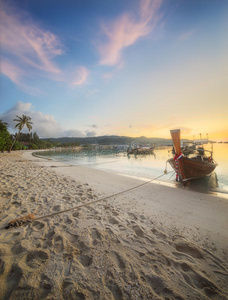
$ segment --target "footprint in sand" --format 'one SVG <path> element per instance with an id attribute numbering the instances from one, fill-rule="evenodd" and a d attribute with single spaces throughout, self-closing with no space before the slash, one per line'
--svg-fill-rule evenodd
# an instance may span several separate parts
<path id="1" fill-rule="evenodd" d="M 17 201 L 13 201 L 15 202 L 12 202 L 12 206 L 13 205 L 16 207 L 20 207 L 21 205 L 21 203 Z"/>
<path id="2" fill-rule="evenodd" d="M 69 281 L 64 281 L 61 285 L 62 296 L 64 300 L 73 299 L 84 300 L 88 297 L 86 297 L 86 293 L 82 290 L 81 290 L 77 287 L 75 287 L 73 283 Z"/>
<path id="3" fill-rule="evenodd" d="M 117 262 L 117 264 L 121 270 L 124 270 L 126 267 L 124 260 L 117 252 L 113 251 L 112 250 L 112 255 L 113 259 Z"/>
<path id="4" fill-rule="evenodd" d="M 39 286 L 39 299 L 45 299 L 51 291 L 53 284 L 51 280 L 46 275 L 42 274 L 41 276 L 41 280 Z"/>
<path id="5" fill-rule="evenodd" d="M 125 231 L 127 229 L 122 225 L 118 225 L 118 227 L 121 231 Z"/>
<path id="6" fill-rule="evenodd" d="M 105 279 L 105 284 L 107 288 L 111 291 L 112 295 L 115 300 L 123 299 L 123 294 L 121 289 L 115 281 L 113 280 L 114 276 L 110 271 L 108 271 Z"/>
<path id="7" fill-rule="evenodd" d="M 152 288 L 155 293 L 159 295 L 163 294 L 164 299 L 169 299 L 182 300 L 184 299 L 180 296 L 175 294 L 170 288 L 166 286 L 166 282 L 165 281 L 162 277 L 156 275 L 152 275 L 150 276 L 145 276 L 147 281 Z"/>
<path id="8" fill-rule="evenodd" d="M 146 219 L 145 215 L 141 215 L 139 216 L 141 220 L 146 220 Z"/>
<path id="9" fill-rule="evenodd" d="M 12 199 L 18 199 L 18 194 L 17 193 L 13 195 Z"/>
<path id="10" fill-rule="evenodd" d="M 140 226 L 136 225 L 132 227 L 132 228 L 137 236 L 142 237 L 144 237 L 144 233 L 141 228 Z"/>
<path id="11" fill-rule="evenodd" d="M 48 260 L 49 256 L 50 255 L 46 252 L 41 250 L 31 250 L 33 251 L 29 251 L 26 258 L 26 262 L 29 267 L 33 268 L 37 268 L 41 266 Z"/>
<path id="12" fill-rule="evenodd" d="M 50 241 L 52 239 L 55 234 L 55 231 L 53 230 L 49 230 L 47 234 L 46 233 L 45 238 L 49 239 Z"/>
<path id="13" fill-rule="evenodd" d="M 211 299 L 215 296 L 218 296 L 218 288 L 215 284 L 205 277 L 199 274 L 195 271 L 194 271 L 192 267 L 186 263 L 182 263 L 180 266 L 184 273 L 182 273 L 183 276 L 187 284 L 193 287 L 194 288 L 198 288 L 203 290 L 207 296 Z"/>
<path id="14" fill-rule="evenodd" d="M 80 255 L 78 258 L 80 262 L 84 267 L 88 267 L 92 264 L 93 260 L 92 257 L 91 257 L 87 255 Z"/>
<path id="15" fill-rule="evenodd" d="M 181 267 L 184 272 L 188 272 L 193 270 L 192 269 L 187 263 L 183 263 L 182 262 Z"/>
<path id="16" fill-rule="evenodd" d="M 108 220 L 109 222 L 109 223 L 114 225 L 115 224 L 119 224 L 119 223 L 115 218 L 111 217 L 110 216 Z"/>
<path id="17" fill-rule="evenodd" d="M 21 268 L 16 264 L 13 264 L 7 276 L 6 283 L 7 283 L 7 287 L 6 292 L 3 298 L 4 299 L 10 299 L 10 297 L 12 293 L 18 286 L 21 279 L 23 273 Z"/>
<path id="18" fill-rule="evenodd" d="M 72 223 L 73 221 L 67 216 L 65 220 L 64 219 L 64 224 L 68 225 Z"/>
<path id="19" fill-rule="evenodd" d="M 87 194 L 88 199 L 93 199 L 94 198 L 93 195 L 94 194 L 88 193 Z"/>
<path id="20" fill-rule="evenodd" d="M 78 241 L 79 237 L 79 235 L 68 233 L 70 232 L 66 232 L 65 235 L 66 239 L 71 243 L 74 244 Z"/>
<path id="21" fill-rule="evenodd" d="M 62 237 L 58 235 L 58 236 L 55 237 L 54 242 L 54 247 L 57 253 L 62 253 L 62 252 L 64 248 L 63 242 L 63 238 Z"/>
<path id="22" fill-rule="evenodd" d="M 13 237 L 16 237 L 20 235 L 22 233 L 18 232 L 14 232 L 13 235 Z"/>
<path id="23" fill-rule="evenodd" d="M 71 200 L 71 197 L 69 196 L 64 196 L 61 198 L 68 201 Z"/>
<path id="24" fill-rule="evenodd" d="M 154 228 L 150 230 L 153 232 L 154 236 L 155 235 L 159 238 L 164 239 L 162 240 L 166 239 L 167 239 L 167 238 L 166 234 L 162 233 L 162 232 L 157 230 L 157 229 Z"/>
<path id="25" fill-rule="evenodd" d="M 36 198 L 34 197 L 30 197 L 28 200 L 33 203 L 36 202 Z"/>
<path id="26" fill-rule="evenodd" d="M 59 211 L 61 207 L 60 205 L 57 205 L 53 207 L 52 210 L 55 211 Z"/>
<path id="27" fill-rule="evenodd" d="M 88 205 L 87 210 L 93 214 L 91 215 L 97 215 L 98 213 L 98 211 L 92 207 L 89 207 Z"/>
<path id="28" fill-rule="evenodd" d="M 203 259 L 203 256 L 199 249 L 198 249 L 195 247 L 184 242 L 180 242 L 180 243 L 175 244 L 175 247 L 177 251 L 191 256 L 191 257 L 199 259 Z"/>
<path id="29" fill-rule="evenodd" d="M 4 235 L 4 241 L 7 241 L 12 239 L 12 237 L 15 238 L 13 237 L 17 238 L 15 237 L 19 236 L 20 233 L 18 233 L 6 232 Z"/>
<path id="30" fill-rule="evenodd" d="M 77 212 L 75 212 L 71 215 L 75 218 L 78 218 L 80 214 L 80 212 L 78 210 Z"/>
<path id="31" fill-rule="evenodd" d="M 40 230 L 44 228 L 45 226 L 45 224 L 41 222 L 37 221 L 35 221 L 32 223 L 32 227 L 37 228 L 35 229 Z"/>
<path id="32" fill-rule="evenodd" d="M 22 246 L 20 242 L 18 243 L 11 248 L 12 253 L 15 255 L 17 255 L 27 250 L 23 247 Z"/>
<path id="33" fill-rule="evenodd" d="M 92 238 L 95 239 L 102 240 L 103 236 L 102 235 L 96 228 L 92 228 Z"/>
<path id="34" fill-rule="evenodd" d="M 75 194 L 81 197 L 83 194 L 83 192 L 78 192 Z"/>
<path id="35" fill-rule="evenodd" d="M 118 216 L 120 214 L 116 212 L 114 210 L 112 213 L 114 216 Z"/>
<path id="36" fill-rule="evenodd" d="M 131 213 L 128 213 L 129 216 L 136 221 L 138 219 L 135 214 Z"/>
<path id="37" fill-rule="evenodd" d="M 5 263 L 0 257 L 0 276 L 4 273 L 5 267 Z"/>
<path id="38" fill-rule="evenodd" d="M 91 233 L 92 243 L 95 247 L 99 242 L 100 241 L 104 240 L 103 239 L 103 235 L 95 228 L 92 228 Z"/>
<path id="39" fill-rule="evenodd" d="M 86 244 L 84 242 L 80 241 L 76 243 L 78 244 L 76 245 L 81 252 L 82 253 L 88 252 L 90 249 L 90 247 L 86 246 Z"/>

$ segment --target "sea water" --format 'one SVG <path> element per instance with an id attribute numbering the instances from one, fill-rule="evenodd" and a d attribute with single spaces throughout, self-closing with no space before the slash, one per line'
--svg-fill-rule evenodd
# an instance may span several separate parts
<path id="1" fill-rule="evenodd" d="M 80 151 L 76 151 L 72 149 L 68 149 L 37 152 L 37 154 L 57 161 L 61 161 L 73 165 L 79 165 L 87 167 L 128 176 L 149 180 L 164 174 L 164 170 L 167 169 L 168 174 L 158 178 L 160 184 L 169 184 L 175 186 L 181 186 L 181 184 L 176 182 L 175 177 L 176 179 L 175 173 L 169 164 L 167 164 L 167 160 L 173 157 L 172 151 L 172 147 L 155 148 L 155 150 L 150 154 L 142 155 L 127 155 L 126 152 L 114 150 L 94 150 L 84 149 Z M 212 174 L 202 179 L 193 181 L 188 188 L 204 192 L 214 191 L 226 194 L 228 195 L 228 143 L 216 143 L 204 145 L 205 150 L 213 150 L 213 157 L 218 165 Z"/>

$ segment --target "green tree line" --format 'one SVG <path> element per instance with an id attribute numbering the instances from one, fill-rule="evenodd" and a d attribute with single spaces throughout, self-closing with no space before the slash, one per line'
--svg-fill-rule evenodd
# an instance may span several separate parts
<path id="1" fill-rule="evenodd" d="M 38 134 L 36 132 L 32 132 L 26 133 L 18 132 L 12 135 L 8 132 L 8 124 L 0 119 L 0 150 L 1 152 L 6 151 L 16 150 L 37 149 L 48 149 L 56 147 L 72 147 L 77 146 L 80 144 L 77 142 L 62 143 L 60 142 L 47 140 L 47 139 L 43 140 L 39 138 Z"/>
<path id="2" fill-rule="evenodd" d="M 59 146 L 62 144 L 43 140 L 41 140 L 36 132 L 32 133 L 20 133 L 20 135 L 19 136 L 17 132 L 13 135 L 11 135 L 8 131 L 8 125 L 7 123 L 0 120 L 0 150 L 1 152 L 5 151 L 14 150 L 35 149 L 44 149 L 56 147 L 58 145 Z"/>
<path id="3" fill-rule="evenodd" d="M 12 138 L 10 134 L 7 129 L 8 125 L 7 123 L 2 121 L 1 119 L 0 122 L 0 151 L 9 150 L 12 144 Z"/>

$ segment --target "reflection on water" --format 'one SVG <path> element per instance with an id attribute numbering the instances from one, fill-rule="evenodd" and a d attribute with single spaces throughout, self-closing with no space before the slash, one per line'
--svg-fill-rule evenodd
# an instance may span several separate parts
<path id="1" fill-rule="evenodd" d="M 211 190 L 215 190 L 219 187 L 218 182 L 218 178 L 216 173 L 214 170 L 214 172 L 207 176 L 200 178 L 192 180 L 191 181 L 189 187 L 191 189 L 202 192 L 206 192 Z"/>
<path id="2" fill-rule="evenodd" d="M 155 149 L 151 154 L 129 155 L 125 152 L 108 150 L 98 151 L 94 151 L 84 150 L 79 152 L 72 150 L 54 151 L 38 152 L 37 154 L 51 158 L 58 161 L 63 161 L 72 165 L 76 165 L 85 166 L 105 171 L 117 173 L 147 179 L 151 179 L 163 174 L 166 167 L 166 161 L 173 156 L 172 151 L 172 147 L 164 147 L 159 149 Z M 203 192 L 212 191 L 219 191 L 224 193 L 228 193 L 228 144 L 213 144 L 214 155 L 213 156 L 218 165 L 213 173 L 209 176 L 199 179 L 193 180 L 187 188 Z M 175 176 L 171 176 L 174 172 L 160 178 L 159 181 L 176 184 L 175 181 Z M 212 144 L 207 144 L 204 148 L 211 150 Z M 173 171 L 171 167 L 168 164 L 168 172 Z M 181 182 L 177 184 L 181 187 Z"/>

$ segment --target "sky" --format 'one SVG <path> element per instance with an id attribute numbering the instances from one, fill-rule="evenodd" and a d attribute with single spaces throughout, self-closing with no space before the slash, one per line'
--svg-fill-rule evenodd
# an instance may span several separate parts
<path id="1" fill-rule="evenodd" d="M 159 137 L 170 138 L 170 129 L 180 128 L 182 138 L 197 138 L 201 134 L 217 141 L 228 141 L 228 0 L 63 0 L 0 0 L 1 7 L 0 18 L 0 118 L 8 123 L 10 132 L 15 132 L 15 116 L 24 114 L 32 117 L 33 129 L 41 137 L 79 137 L 109 135 Z"/>

